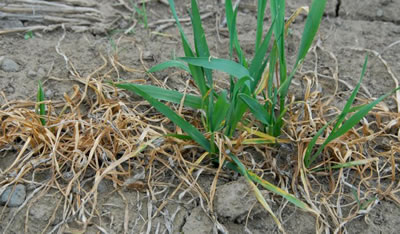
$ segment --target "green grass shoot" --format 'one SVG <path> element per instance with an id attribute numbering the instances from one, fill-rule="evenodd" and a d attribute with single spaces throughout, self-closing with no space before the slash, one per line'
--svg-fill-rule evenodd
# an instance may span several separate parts
<path id="1" fill-rule="evenodd" d="M 146 7 L 146 3 L 147 2 L 143 1 L 138 4 L 142 4 L 142 7 L 140 7 L 131 0 L 131 5 L 133 8 L 135 12 L 139 17 L 140 22 L 141 22 L 146 29 L 148 28 L 148 19 Z"/>
<path id="2" fill-rule="evenodd" d="M 45 101 L 45 97 L 41 81 L 39 81 L 37 93 L 37 101 L 38 105 L 36 109 L 36 115 L 37 113 L 40 117 L 41 124 L 44 126 L 46 125 L 46 121 L 44 117 L 45 115 L 46 117 L 46 107 L 44 101 Z"/>
<path id="3" fill-rule="evenodd" d="M 26 40 L 34 38 L 34 34 L 33 31 L 27 31 L 24 35 L 24 39 Z"/>
<path id="4" fill-rule="evenodd" d="M 343 135 L 360 122 L 360 120 L 364 117 L 380 102 L 387 97 L 395 93 L 400 87 L 394 89 L 390 92 L 386 94 L 381 96 L 375 100 L 370 103 L 356 108 L 352 108 L 353 103 L 360 88 L 363 78 L 365 74 L 368 60 L 368 56 L 366 56 L 364 63 L 359 81 L 353 91 L 351 95 L 347 101 L 342 111 L 338 116 L 333 128 L 330 132 L 329 135 L 319 147 L 317 151 L 313 153 L 313 149 L 316 144 L 318 139 L 324 132 L 331 123 L 331 122 L 328 123 L 320 129 L 310 142 L 306 150 L 304 157 L 304 161 L 306 168 L 310 167 L 311 165 L 322 152 L 329 143 Z M 355 114 L 352 114 L 345 122 L 345 118 L 356 109 Z"/>

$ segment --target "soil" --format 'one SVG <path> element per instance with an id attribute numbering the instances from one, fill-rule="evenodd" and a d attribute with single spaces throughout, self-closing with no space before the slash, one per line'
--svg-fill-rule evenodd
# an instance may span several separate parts
<path id="1" fill-rule="evenodd" d="M 100 212 L 83 231 L 77 217 L 72 217 L 66 224 L 58 226 L 63 220 L 63 204 L 59 204 L 61 195 L 53 187 L 30 206 L 20 211 L 16 208 L 0 206 L 0 233 L 39 233 L 43 231 L 65 233 L 209 233 L 220 231 L 232 233 L 269 233 L 280 232 L 269 214 L 259 206 L 246 184 L 232 174 L 227 174 L 218 181 L 214 212 L 207 209 L 195 190 L 175 197 L 168 204 L 155 218 L 149 219 L 169 192 L 161 193 L 154 199 L 145 191 L 115 188 L 110 181 L 104 180 L 99 187 L 98 208 Z M 120 18 L 120 30 L 115 30 L 107 35 L 90 31 L 79 33 L 59 29 L 49 32 L 34 32 L 34 38 L 24 39 L 24 33 L 0 35 L 0 55 L 15 61 L 19 66 L 16 71 L 6 72 L 0 69 L 0 91 L 5 94 L 0 99 L 0 107 L 13 100 L 35 100 L 38 81 L 43 81 L 47 100 L 62 100 L 64 93 L 71 93 L 74 84 L 82 85 L 69 72 L 63 53 L 82 77 L 86 77 L 103 64 L 102 56 L 108 58 L 117 54 L 119 63 L 143 71 L 143 64 L 148 68 L 171 58 L 174 54 L 183 55 L 178 32 L 174 25 L 161 30 L 162 35 L 152 33 L 159 24 L 155 24 L 156 20 L 172 18 L 168 6 L 158 1 L 150 1 L 147 6 L 149 30 L 139 22 L 130 34 L 122 33 L 132 22 Z M 398 85 L 397 77 L 400 72 L 400 44 L 386 48 L 400 38 L 400 21 L 398 15 L 400 8 L 400 0 L 337 0 L 328 2 L 318 38 L 319 47 L 309 53 L 300 73 L 305 74 L 316 71 L 320 76 L 322 91 L 325 95 L 333 94 L 334 80 L 330 78 L 335 71 L 336 61 L 338 78 L 343 81 L 339 83 L 339 92 L 344 96 L 334 104 L 340 108 L 358 81 L 366 52 L 371 55 L 361 93 L 365 98 L 379 97 Z M 330 224 L 326 232 L 355 233 L 397 233 L 400 222 L 400 205 L 382 194 L 369 211 L 350 218 L 348 222 L 339 221 L 344 225 L 339 228 L 335 221 L 327 219 Z M 287 233 L 314 233 L 322 230 L 316 230 L 316 219 L 312 214 L 304 212 L 269 192 L 263 191 L 272 208 L 280 219 Z M 206 13 L 213 13 L 203 21 L 212 57 L 228 58 L 228 44 L 227 31 L 221 30 L 218 35 L 216 28 L 216 19 L 223 11 L 223 4 L 209 0 L 200 2 L 200 8 Z M 238 18 L 239 39 L 246 53 L 251 53 L 254 45 L 256 18 L 256 1 L 242 0 Z M 293 24 L 287 40 L 289 69 L 293 64 L 306 17 L 301 15 Z M 171 75 L 167 84 L 170 88 L 182 90 L 185 84 L 178 75 L 172 76 L 174 69 L 154 74 L 160 80 Z M 144 79 L 151 83 L 151 79 L 143 73 L 126 72 L 121 70 L 118 74 L 114 72 L 110 75 L 121 80 Z M 0 170 L 4 169 L 11 165 L 17 152 L 12 150 L 0 149 Z M 125 14 L 128 19 L 131 13 L 112 6 L 112 1 L 101 1 L 99 10 L 106 11 L 106 15 Z M 198 182 L 206 192 L 210 191 L 214 176 L 203 172 Z M 290 0 L 287 9 L 288 16 L 298 8 L 311 2 Z M 176 0 L 179 15 L 183 16 L 190 5 L 190 1 Z M 300 76 L 294 80 L 293 92 L 298 98 L 302 94 Z M 386 102 L 389 109 L 396 111 L 396 103 L 389 98 Z M 183 24 L 188 37 L 192 35 L 190 25 Z M 170 175 L 164 180 L 173 184 L 176 177 Z M 325 206 L 324 215 L 329 218 L 329 210 Z M 27 196 L 35 190 L 27 188 Z M 341 201 L 332 200 L 332 205 Z M 378 57 L 379 53 L 386 65 Z M 13 218 L 15 211 L 20 212 Z"/>

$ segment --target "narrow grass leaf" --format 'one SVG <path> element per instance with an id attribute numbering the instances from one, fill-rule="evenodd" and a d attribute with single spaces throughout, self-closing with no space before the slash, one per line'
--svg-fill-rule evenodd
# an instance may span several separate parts
<path id="1" fill-rule="evenodd" d="M 306 162 L 306 166 L 309 167 L 313 161 L 317 158 L 322 151 L 324 147 L 332 141 L 342 136 L 357 124 L 359 123 L 361 119 L 367 115 L 377 104 L 387 97 L 393 94 L 397 91 L 400 90 L 400 87 L 399 87 L 382 96 L 370 103 L 363 106 L 344 123 L 343 124 L 340 128 L 335 131 L 331 133 L 321 146 L 320 146 L 318 150 L 311 158 L 307 164 Z M 311 151 L 312 149 L 307 148 L 307 151 Z M 306 155 L 307 157 L 307 152 Z"/>
<path id="2" fill-rule="evenodd" d="M 227 98 L 227 94 L 225 90 L 221 92 L 218 97 L 216 103 L 214 107 L 213 115 L 214 115 L 212 126 L 212 132 L 213 132 L 220 129 L 221 125 L 221 124 L 226 117 L 229 107 L 228 99 Z"/>
<path id="3" fill-rule="evenodd" d="M 251 179 L 254 182 L 259 184 L 263 187 L 270 191 L 283 197 L 290 202 L 296 206 L 300 208 L 309 212 L 316 213 L 313 209 L 310 208 L 307 204 L 296 198 L 296 197 L 285 191 L 276 186 L 261 178 L 254 173 L 246 169 L 245 167 L 236 156 L 231 153 L 229 153 L 230 158 L 234 161 L 235 165 L 230 165 L 229 167 L 234 170 L 238 172 L 247 178 Z"/>
<path id="4" fill-rule="evenodd" d="M 270 4 L 271 18 L 276 19 L 276 22 L 273 28 L 274 28 L 274 32 L 276 37 L 276 40 L 280 40 L 284 38 L 281 37 L 280 36 L 284 30 L 285 22 L 285 18 L 284 20 L 285 14 L 285 1 L 279 0 L 270 0 Z"/>
<path id="5" fill-rule="evenodd" d="M 170 7 L 172 13 L 177 25 L 178 29 L 180 33 L 184 51 L 186 57 L 195 57 L 190 45 L 181 25 L 175 9 L 175 7 L 174 0 L 168 0 Z M 189 69 L 194 81 L 198 87 L 203 97 L 208 90 L 204 76 L 203 70 L 199 67 L 189 65 Z"/>
<path id="6" fill-rule="evenodd" d="M 188 41 L 185 34 L 184 33 L 183 29 L 180 22 L 176 12 L 175 7 L 174 0 L 168 0 L 170 7 L 172 13 L 176 23 L 179 31 L 181 35 L 182 39 L 182 41 L 186 41 L 186 42 Z"/>
<path id="7" fill-rule="evenodd" d="M 227 22 L 229 33 L 230 34 L 229 37 L 230 38 L 229 45 L 229 55 L 231 60 L 233 56 L 234 40 L 234 36 L 235 32 L 233 28 L 232 30 L 232 24 L 234 17 L 234 13 L 232 9 L 232 1 L 230 0 L 226 0 L 225 3 L 225 11 Z"/>
<path id="8" fill-rule="evenodd" d="M 248 127 L 241 125 L 240 128 L 245 131 L 253 135 L 260 137 L 261 138 L 253 138 L 256 139 L 262 139 L 270 141 L 277 143 L 288 143 L 291 141 L 288 139 L 278 139 L 278 138 L 268 134 L 258 131 L 254 129 L 252 129 Z"/>
<path id="9" fill-rule="evenodd" d="M 149 85 L 143 85 L 128 83 L 121 83 L 119 84 L 113 84 L 117 87 L 120 88 L 136 93 L 135 89 L 138 89 L 144 92 L 148 95 L 156 99 L 174 103 L 179 105 L 183 97 L 184 98 L 185 98 L 183 104 L 188 107 L 196 109 L 200 109 L 202 106 L 202 101 L 201 97 L 188 94 L 186 94 L 186 96 L 182 93 L 177 91 L 169 90 Z"/>
<path id="10" fill-rule="evenodd" d="M 250 138 L 242 141 L 242 144 L 256 145 L 269 144 L 277 144 L 290 143 L 290 141 L 286 139 L 280 139 L 276 138 L 275 140 L 270 140 L 263 138 Z"/>
<path id="11" fill-rule="evenodd" d="M 229 74 L 239 79 L 243 77 L 251 77 L 248 70 L 243 66 L 231 60 L 224 59 L 220 59 L 209 57 L 202 57 L 196 58 L 188 57 L 179 58 L 179 59 L 193 65 L 202 67 L 214 70 L 218 70 Z"/>
<path id="12" fill-rule="evenodd" d="M 267 126 L 269 126 L 271 123 L 269 118 L 267 109 L 256 100 L 248 95 L 244 94 L 239 94 L 239 96 L 246 104 L 249 108 L 252 113 L 253 113 L 254 117 L 262 123 Z"/>
<path id="13" fill-rule="evenodd" d="M 236 22 L 238 10 L 237 7 L 234 11 L 233 9 L 231 0 L 226 0 L 225 2 L 225 6 L 227 21 L 228 28 L 230 35 L 230 55 L 232 59 L 233 53 L 233 49 L 234 47 L 236 51 L 239 58 L 240 64 L 247 68 L 248 66 L 245 56 L 245 55 L 241 48 L 238 38 L 236 27 Z"/>
<path id="14" fill-rule="evenodd" d="M 37 101 L 39 104 L 38 108 L 36 112 L 40 115 L 40 120 L 42 125 L 45 126 L 46 124 L 46 119 L 45 121 L 44 117 L 46 114 L 46 108 L 44 103 L 43 102 L 45 101 L 45 97 L 41 81 L 39 81 L 37 95 Z"/>
<path id="15" fill-rule="evenodd" d="M 289 193 L 272 184 L 256 175 L 255 173 L 248 171 L 248 173 L 250 177 L 254 182 L 258 183 L 262 186 L 270 191 L 283 197 L 290 202 L 296 206 L 300 208 L 309 212 L 316 213 L 314 210 L 310 208 L 307 204 L 296 198 L 296 197 Z"/>
<path id="16" fill-rule="evenodd" d="M 358 124 L 361 119 L 368 114 L 368 112 L 372 110 L 377 104 L 387 97 L 391 95 L 397 91 L 400 90 L 400 87 L 398 87 L 390 92 L 384 95 L 383 95 L 374 101 L 364 106 L 349 118 L 338 130 L 331 134 L 328 138 L 330 140 L 336 139 L 344 134 L 357 124 Z"/>
<path id="17" fill-rule="evenodd" d="M 216 117 L 213 112 L 214 112 L 215 108 L 214 107 L 214 89 L 215 88 L 211 87 L 209 94 L 205 100 L 209 101 L 208 102 L 207 104 L 206 111 L 207 115 L 206 116 L 208 124 L 208 130 L 212 132 L 214 132 L 213 124 Z M 212 137 L 214 137 L 214 134 L 211 134 Z M 212 139 L 211 139 L 212 141 L 214 140 Z"/>
<path id="18" fill-rule="evenodd" d="M 247 76 L 245 76 L 240 79 L 234 84 L 233 93 L 232 92 L 233 97 L 230 99 L 232 99 L 232 103 L 234 103 L 238 97 L 238 94 L 244 93 L 243 91 L 246 87 L 248 91 L 250 88 L 250 81 L 252 80 L 251 77 Z"/>
<path id="19" fill-rule="evenodd" d="M 257 187 L 254 183 L 255 182 L 249 171 L 246 168 L 242 162 L 238 159 L 236 155 L 235 155 L 231 153 L 228 154 L 235 164 L 231 166 L 231 168 L 243 175 L 252 188 L 254 193 L 255 193 L 257 199 L 260 203 L 271 215 L 281 231 L 285 233 L 282 226 L 280 222 L 273 212 L 272 210 L 267 203 L 261 193 Z"/>
<path id="20" fill-rule="evenodd" d="M 239 93 L 247 94 L 249 95 L 250 94 L 250 90 L 248 86 L 244 84 L 248 81 L 245 76 L 243 79 L 239 80 L 240 81 L 235 84 L 235 87 L 231 99 L 231 103 L 226 120 L 226 124 L 225 135 L 229 137 L 231 137 L 236 129 L 238 123 L 241 121 L 244 114 L 247 110 L 247 106 L 238 96 Z M 240 85 L 240 84 L 241 82 L 243 85 Z M 238 89 L 239 84 L 240 89 Z"/>
<path id="21" fill-rule="evenodd" d="M 368 163 L 374 162 L 380 160 L 377 158 L 369 158 L 371 159 L 367 159 L 352 161 L 344 163 L 337 163 L 337 164 L 333 166 L 329 166 L 326 168 L 331 169 L 349 168 L 356 166 L 370 164 Z M 311 171 L 321 171 L 325 170 L 325 168 L 316 168 Z"/>
<path id="22" fill-rule="evenodd" d="M 304 162 L 306 167 L 308 168 L 315 159 L 315 158 L 310 159 L 313 148 L 317 142 L 318 138 L 322 135 L 326 128 L 330 125 L 332 121 L 330 121 L 321 128 L 312 139 L 308 145 L 306 151 L 304 158 Z M 321 151 L 322 153 L 322 148 Z"/>
<path id="23" fill-rule="evenodd" d="M 365 58 L 365 59 L 361 74 L 359 81 L 353 91 L 351 95 L 347 101 L 341 113 L 338 118 L 332 131 L 333 132 L 335 132 L 338 127 L 342 124 L 346 116 L 350 111 L 352 105 L 360 88 L 363 78 L 365 74 L 366 69 L 368 60 L 368 54 Z"/>
<path id="24" fill-rule="evenodd" d="M 209 49 L 207 44 L 207 40 L 206 40 L 204 31 L 202 26 L 200 14 L 196 0 L 191 0 L 192 10 L 192 15 L 191 19 L 193 27 L 194 39 L 195 47 L 197 55 L 197 57 L 209 57 L 210 55 Z M 209 87 L 213 87 L 212 71 L 209 69 L 204 69 L 204 73 L 206 76 L 208 83 Z"/>
<path id="25" fill-rule="evenodd" d="M 302 36 L 298 53 L 296 64 L 301 63 L 302 61 L 305 57 L 308 52 L 308 51 L 311 46 L 315 36 L 319 28 L 320 23 L 323 15 L 326 3 L 326 0 L 313 0 L 310 9 L 305 25 L 305 27 Z"/>
<path id="26" fill-rule="evenodd" d="M 145 99 L 155 108 L 163 114 L 174 123 L 177 125 L 184 131 L 195 141 L 202 147 L 207 151 L 210 152 L 211 150 L 211 145 L 209 141 L 192 125 L 185 120 L 164 104 L 152 97 L 142 90 L 131 85 L 131 89 L 136 93 Z"/>
<path id="27" fill-rule="evenodd" d="M 257 51 L 261 42 L 262 37 L 263 33 L 263 29 L 264 17 L 266 6 L 267 0 L 258 0 L 258 4 L 257 9 L 258 9 L 257 14 L 257 25 L 256 38 L 255 51 Z M 271 28 L 272 30 L 272 27 Z"/>
<path id="28" fill-rule="evenodd" d="M 307 19 L 305 25 L 301 40 L 297 58 L 293 69 L 291 73 L 287 79 L 281 83 L 281 87 L 279 88 L 279 92 L 281 97 L 286 97 L 293 77 L 299 65 L 304 59 L 308 52 L 311 46 L 315 36 L 319 28 L 320 23 L 322 18 L 326 3 L 326 0 L 313 0 Z M 284 100 L 285 99 L 281 98 L 281 107 L 285 106 L 284 105 Z"/>
<path id="29" fill-rule="evenodd" d="M 254 82 L 252 82 L 252 83 L 251 89 L 253 93 L 255 89 L 256 88 L 264 70 L 267 64 L 264 60 L 265 56 L 266 56 L 270 40 L 272 36 L 273 30 L 273 26 L 275 22 L 274 20 L 271 27 L 267 33 L 262 43 L 256 51 L 256 53 L 253 58 L 250 65 L 249 71 L 251 76 L 255 78 Z"/>
<path id="30" fill-rule="evenodd" d="M 307 15 L 309 11 L 309 7 L 306 7 L 304 6 L 299 8 L 289 17 L 290 18 L 286 20 L 285 25 L 285 36 L 287 36 L 289 30 L 289 26 L 293 23 L 300 13 L 303 11 L 304 11 Z"/>
<path id="31" fill-rule="evenodd" d="M 268 90 L 268 94 L 267 94 L 269 99 L 272 100 L 274 96 L 274 87 L 275 69 L 275 65 L 278 58 L 278 51 L 277 46 L 273 46 L 273 48 L 270 54 L 270 57 L 269 62 L 270 60 L 269 67 L 269 76 L 267 90 Z"/>
<path id="32" fill-rule="evenodd" d="M 285 82 L 287 77 L 287 73 L 286 64 L 284 35 L 285 19 L 285 1 L 279 0 L 271 0 L 270 2 L 271 14 L 272 18 L 276 20 L 275 24 L 274 25 L 274 30 L 276 45 L 278 49 L 278 58 L 280 68 L 279 70 L 280 78 L 280 82 L 283 83 Z M 284 103 L 283 103 L 286 96 L 281 97 L 281 106 L 282 108 Z M 276 64 L 271 64 L 274 65 Z"/>
<path id="33" fill-rule="evenodd" d="M 372 202 L 374 202 L 378 199 L 377 197 L 373 197 L 373 198 L 367 200 L 366 202 L 362 203 L 359 209 L 362 210 L 366 210 Z"/>
<path id="34" fill-rule="evenodd" d="M 190 72 L 192 76 L 194 81 L 199 89 L 202 96 L 206 94 L 209 88 L 207 87 L 206 82 L 204 78 L 204 74 L 202 68 L 197 66 L 189 65 Z M 185 55 L 188 57 L 194 57 L 194 55 L 190 48 L 188 44 L 183 43 L 184 47 Z"/>
<path id="35" fill-rule="evenodd" d="M 278 142 L 274 140 L 270 140 L 262 138 L 249 138 L 251 139 L 246 139 L 242 141 L 238 141 L 241 143 L 239 144 L 254 145 L 259 145 L 270 144 L 274 144 L 278 143 Z M 237 141 L 232 141 L 232 144 L 237 144 Z M 279 143 L 281 143 L 280 141 Z"/>
<path id="36" fill-rule="evenodd" d="M 253 191 L 255 194 L 256 198 L 264 208 L 267 212 L 269 212 L 272 217 L 277 225 L 279 229 L 282 233 L 285 233 L 285 231 L 281 223 L 272 210 L 266 201 L 262 193 L 261 192 L 250 178 L 246 176 L 246 179 L 249 184 L 253 190 Z"/>
<path id="37" fill-rule="evenodd" d="M 160 71 L 169 68 L 176 67 L 181 69 L 189 73 L 190 73 L 189 67 L 183 62 L 181 61 L 174 60 L 170 60 L 156 65 L 152 67 L 147 71 L 150 73 Z"/>
<path id="38" fill-rule="evenodd" d="M 164 136 L 168 137 L 172 137 L 182 140 L 193 140 L 193 138 L 187 135 L 179 134 L 167 134 Z"/>

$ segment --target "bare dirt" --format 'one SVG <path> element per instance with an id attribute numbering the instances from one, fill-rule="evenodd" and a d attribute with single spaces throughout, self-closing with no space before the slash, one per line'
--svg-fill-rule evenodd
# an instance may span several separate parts
<path id="1" fill-rule="evenodd" d="M 188 187 L 179 192 L 156 217 L 151 218 L 161 203 L 166 199 L 178 184 L 176 175 L 167 173 L 162 185 L 150 195 L 149 191 L 114 187 L 111 181 L 105 180 L 99 185 L 98 212 L 90 225 L 83 229 L 78 217 L 72 217 L 65 222 L 63 215 L 64 202 L 60 203 L 61 195 L 55 188 L 51 188 L 37 200 L 33 199 L 29 206 L 22 209 L 0 206 L 0 233 L 39 233 L 43 231 L 57 233 L 214 233 L 218 230 L 233 233 L 271 233 L 278 232 L 276 225 L 268 213 L 259 206 L 246 184 L 234 174 L 227 173 L 219 179 L 213 211 L 209 210 L 196 189 Z M 0 107 L 4 107 L 14 100 L 35 100 L 38 81 L 43 81 L 47 100 L 62 100 L 65 93 L 71 93 L 74 84 L 84 85 L 70 74 L 65 58 L 69 60 L 82 78 L 88 76 L 104 63 L 102 56 L 106 59 L 117 56 L 120 63 L 130 68 L 143 71 L 143 65 L 149 67 L 172 58 L 174 54 L 183 55 L 177 28 L 171 25 L 155 34 L 157 27 L 164 24 L 156 21 L 172 18 L 168 6 L 157 1 L 150 1 L 147 6 L 149 29 L 145 28 L 139 21 L 129 34 L 122 33 L 135 22 L 130 20 L 131 13 L 120 7 L 113 7 L 110 1 L 99 2 L 98 10 L 107 11 L 105 15 L 124 14 L 126 19 L 121 18 L 116 24 L 120 27 L 107 34 L 90 31 L 80 33 L 59 29 L 49 32 L 34 32 L 34 37 L 26 40 L 23 33 L 0 35 L 0 56 L 17 62 L 18 70 L 6 72 L 0 68 Z M 398 86 L 398 77 L 400 73 L 400 45 L 389 46 L 400 39 L 400 0 L 377 0 L 367 1 L 333 0 L 328 2 L 326 11 L 317 40 L 318 44 L 309 54 L 293 86 L 293 92 L 296 97 L 301 96 L 301 75 L 318 74 L 324 94 L 329 95 L 334 93 L 334 73 L 341 81 L 338 86 L 342 99 L 338 97 L 336 105 L 343 106 L 346 99 L 358 81 L 365 54 L 370 53 L 370 60 L 361 95 L 365 98 L 375 98 Z M 339 199 L 332 196 L 328 202 L 316 196 L 314 202 L 323 212 L 327 230 L 316 230 L 316 217 L 296 208 L 291 204 L 267 191 L 262 191 L 288 233 L 313 233 L 320 231 L 331 233 L 397 233 L 400 222 L 399 188 L 389 196 L 385 192 L 389 186 L 397 187 L 400 179 L 397 175 L 393 184 L 386 183 L 371 185 L 376 186 L 375 193 L 366 195 L 379 198 L 367 210 L 352 217 L 346 217 L 346 204 L 355 203 L 350 186 L 345 197 Z M 223 4 L 214 3 L 220 1 L 201 1 L 200 6 L 203 12 L 211 14 L 203 21 L 212 56 L 226 58 L 228 53 L 227 29 L 217 29 L 217 19 L 223 17 Z M 253 51 L 256 20 L 256 1 L 243 0 L 238 14 L 238 31 L 241 44 L 247 53 Z M 306 16 L 301 16 L 294 23 L 287 40 L 289 64 L 293 64 Z M 174 89 L 183 89 L 185 82 L 181 79 L 183 75 L 171 69 L 166 72 L 158 72 L 154 76 L 161 81 L 168 76 L 167 85 Z M 111 72 L 110 77 L 121 80 L 144 79 L 151 83 L 155 82 L 142 72 L 128 72 L 120 69 L 119 73 Z M 10 166 L 18 153 L 16 149 L 0 149 L 0 169 L 4 170 Z M 214 175 L 203 171 L 198 178 L 198 184 L 209 194 Z M 310 1 L 288 1 L 287 16 L 300 6 L 308 5 Z M 190 5 L 190 1 L 175 1 L 180 16 L 187 17 L 186 10 Z M 387 99 L 386 103 L 389 109 L 399 112 L 393 99 Z M 192 35 L 190 25 L 184 24 L 188 37 Z M 27 196 L 36 190 L 27 186 Z M 338 204 L 343 204 L 342 210 L 336 210 Z M 347 172 L 350 178 L 357 173 Z M 296 196 L 303 194 L 296 190 Z M 43 181 L 47 178 L 44 172 Z"/>

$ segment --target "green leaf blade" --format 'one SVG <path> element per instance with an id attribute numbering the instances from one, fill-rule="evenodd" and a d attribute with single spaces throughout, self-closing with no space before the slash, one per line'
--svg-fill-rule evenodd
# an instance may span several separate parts
<path id="1" fill-rule="evenodd" d="M 128 83 L 122 83 L 118 84 L 113 84 L 117 87 L 120 88 L 136 93 L 137 88 L 138 89 L 150 96 L 156 99 L 175 103 L 176 104 L 180 104 L 180 103 L 183 97 L 184 99 L 184 94 L 180 92 L 171 90 L 168 90 L 154 86 L 148 85 L 143 85 Z M 201 97 L 196 96 L 188 94 L 186 94 L 185 99 L 183 104 L 188 107 L 196 109 L 201 109 L 202 105 L 202 102 Z"/>
<path id="2" fill-rule="evenodd" d="M 332 131 L 333 132 L 335 132 L 338 127 L 342 124 L 345 118 L 350 111 L 356 97 L 360 88 L 363 78 L 365 74 L 366 69 L 368 60 L 368 54 L 365 58 L 365 59 L 361 74 L 359 81 L 353 91 L 351 95 L 347 101 L 341 113 L 338 118 Z"/>
<path id="3" fill-rule="evenodd" d="M 270 191 L 283 197 L 290 202 L 296 206 L 300 208 L 310 212 L 314 212 L 307 204 L 296 198 L 296 197 L 285 191 L 276 186 L 261 178 L 254 173 L 246 169 L 246 168 L 242 162 L 236 156 L 231 153 L 229 155 L 235 164 L 236 165 L 230 165 L 230 169 L 231 168 L 254 182 L 259 184 Z"/>
<path id="4" fill-rule="evenodd" d="M 327 0 L 313 0 L 310 9 L 305 25 L 305 27 L 302 36 L 298 53 L 296 64 L 300 63 L 305 57 L 308 52 L 308 51 L 311 46 L 315 36 L 319 28 L 320 23 L 325 9 L 326 1 Z"/>
<path id="5" fill-rule="evenodd" d="M 156 65 L 150 68 L 147 72 L 151 73 L 160 71 L 168 68 L 172 68 L 174 67 L 179 68 L 189 73 L 190 73 L 189 67 L 184 63 L 182 61 L 174 60 L 170 60 Z"/>
<path id="6" fill-rule="evenodd" d="M 391 92 L 381 96 L 379 98 L 372 102 L 366 105 L 361 108 L 354 114 L 336 131 L 329 136 L 328 139 L 331 140 L 335 139 L 343 135 L 357 124 L 358 124 L 361 119 L 365 116 L 380 102 L 397 91 L 400 90 L 400 87 L 399 87 L 395 89 L 391 91 Z"/>
<path id="7" fill-rule="evenodd" d="M 175 9 L 175 7 L 174 0 L 168 0 L 170 7 L 172 13 L 177 25 L 181 38 L 185 55 L 187 57 L 195 57 L 193 51 L 181 25 Z M 207 92 L 208 90 L 204 77 L 204 74 L 201 68 L 191 65 L 189 65 L 189 69 L 194 81 L 198 87 L 203 97 Z"/>
<path id="8" fill-rule="evenodd" d="M 228 98 L 227 100 L 227 95 L 226 91 L 223 91 L 218 97 L 214 107 L 214 111 L 213 114 L 214 116 L 212 126 L 212 131 L 219 130 L 221 126 L 220 126 L 223 121 L 226 117 L 229 107 Z"/>
<path id="9" fill-rule="evenodd" d="M 253 98 L 248 95 L 244 94 L 239 94 L 239 96 L 246 104 L 249 108 L 253 114 L 255 118 L 265 125 L 268 126 L 271 124 L 269 117 L 268 112 L 266 108 L 260 104 L 259 104 L 257 100 Z"/>
<path id="10" fill-rule="evenodd" d="M 247 68 L 248 66 L 245 55 L 242 49 L 241 48 L 238 38 L 236 26 L 236 21 L 237 17 L 238 9 L 233 10 L 232 1 L 230 0 L 226 0 L 225 3 L 225 7 L 227 23 L 230 36 L 229 35 L 230 43 L 230 56 L 232 59 L 233 55 L 233 49 L 234 47 L 236 51 L 241 65 L 242 65 Z"/>
<path id="11" fill-rule="evenodd" d="M 231 60 L 224 59 L 220 59 L 208 57 L 200 57 L 196 58 L 186 57 L 181 57 L 183 58 L 179 58 L 179 59 L 192 65 L 199 66 L 210 69 L 214 70 L 218 70 L 229 74 L 239 79 L 243 77 L 251 77 L 248 70 L 243 66 Z"/>
<path id="12" fill-rule="evenodd" d="M 264 17 L 266 6 L 267 0 L 258 0 L 258 5 L 257 10 L 258 8 L 257 15 L 257 26 L 256 37 L 255 52 L 258 49 L 261 42 L 261 40 L 263 32 L 263 27 Z"/>
<path id="13" fill-rule="evenodd" d="M 211 145 L 209 141 L 192 125 L 185 120 L 164 104 L 160 102 L 142 90 L 134 86 L 131 86 L 131 89 L 136 93 L 148 101 L 150 104 L 174 123 L 177 125 L 184 131 L 196 142 L 207 151 L 211 153 Z"/>
<path id="14" fill-rule="evenodd" d="M 41 81 L 39 81 L 37 95 L 37 101 L 39 104 L 38 108 L 36 111 L 36 113 L 40 115 L 40 119 L 42 126 L 44 126 L 46 125 L 46 121 L 44 118 L 44 117 L 46 114 L 46 108 L 44 103 L 43 102 L 45 101 L 45 97 L 43 87 Z"/>
<path id="15" fill-rule="evenodd" d="M 211 55 L 210 54 L 207 42 L 205 35 L 205 33 L 202 26 L 200 14 L 196 0 L 191 0 L 192 8 L 192 15 L 191 19 L 193 27 L 194 40 L 197 57 L 208 57 Z M 212 71 L 208 69 L 204 69 L 204 73 L 206 76 L 209 88 L 213 86 L 213 84 Z"/>
<path id="16" fill-rule="evenodd" d="M 255 78 L 255 79 L 252 83 L 251 89 L 253 93 L 255 91 L 254 90 L 257 86 L 264 70 L 267 64 L 264 60 L 264 59 L 266 55 L 271 37 L 272 37 L 274 21 L 271 27 L 267 33 L 262 43 L 258 48 L 251 62 L 249 70 L 251 76 Z"/>

